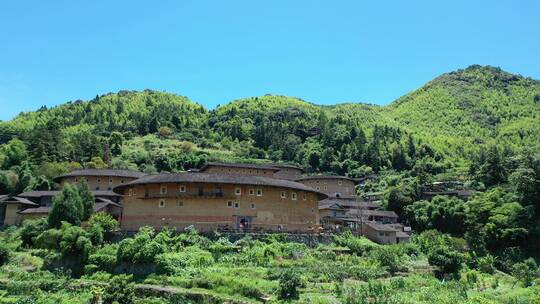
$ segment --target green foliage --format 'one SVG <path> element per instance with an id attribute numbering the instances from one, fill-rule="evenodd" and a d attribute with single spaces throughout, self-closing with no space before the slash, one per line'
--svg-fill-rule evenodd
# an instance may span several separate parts
<path id="1" fill-rule="evenodd" d="M 95 200 L 94 196 L 90 190 L 88 184 L 84 181 L 78 184 L 78 193 L 80 198 L 82 202 L 82 214 L 81 221 L 85 221 L 89 219 L 93 213 L 94 211 L 94 206 Z"/>
<path id="2" fill-rule="evenodd" d="M 351 232 L 347 231 L 340 235 L 334 236 L 334 240 L 338 245 L 342 246 L 347 247 L 353 252 L 360 256 L 366 254 L 379 247 L 379 245 L 364 237 L 357 237 L 353 236 Z"/>
<path id="3" fill-rule="evenodd" d="M 213 257 L 211 253 L 205 250 L 203 250 L 195 246 L 191 246 L 183 248 L 180 252 L 169 252 L 161 254 L 156 257 L 156 263 L 159 270 L 165 273 L 172 274 L 182 272 L 186 268 L 198 268 L 207 267 L 214 263 Z"/>
<path id="4" fill-rule="evenodd" d="M 421 232 L 427 230 L 435 229 L 444 233 L 449 233 L 455 235 L 461 235 L 464 233 L 465 229 L 464 225 L 456 225 L 456 223 L 464 223 L 466 220 L 466 203 L 459 199 L 455 198 L 451 198 L 444 196 L 438 196 L 429 201 L 417 201 L 405 208 L 405 217 L 414 229 Z"/>
<path id="5" fill-rule="evenodd" d="M 302 280 L 299 274 L 292 270 L 286 270 L 282 272 L 279 278 L 279 298 L 285 300 L 289 300 L 298 299 L 300 294 L 298 290 L 299 287 L 303 286 Z"/>
<path id="6" fill-rule="evenodd" d="M 449 247 L 442 246 L 432 249 L 428 255 L 428 260 L 431 265 L 438 267 L 438 275 L 442 277 L 447 274 L 449 274 L 455 277 L 459 277 L 459 271 L 461 270 L 464 259 L 463 255 L 457 251 Z"/>
<path id="7" fill-rule="evenodd" d="M 104 304 L 111 304 L 115 303 L 122 304 L 132 304 L 134 300 L 135 294 L 134 284 L 132 282 L 132 276 L 126 275 L 118 275 L 113 277 L 107 285 L 104 292 L 103 299 Z"/>
<path id="8" fill-rule="evenodd" d="M 540 277 L 540 270 L 535 260 L 531 258 L 524 261 L 514 264 L 512 269 L 512 273 L 518 280 L 522 282 L 524 286 L 530 286 L 535 278 Z"/>
<path id="9" fill-rule="evenodd" d="M 74 225 L 80 225 L 83 214 L 83 202 L 76 187 L 66 184 L 63 188 L 60 194 L 59 194 L 53 198 L 53 204 L 48 216 L 48 222 L 50 227 L 59 228 L 64 221 Z"/>
<path id="10" fill-rule="evenodd" d="M 0 244 L 0 266 L 4 265 L 5 264 L 9 261 L 10 253 L 10 248 L 4 244 Z"/>
<path id="11" fill-rule="evenodd" d="M 23 246 L 33 246 L 34 242 L 34 239 L 47 229 L 49 224 L 46 218 L 31 220 L 25 220 L 20 231 L 20 236 Z"/>
<path id="12" fill-rule="evenodd" d="M 135 264 L 153 264 L 157 256 L 165 252 L 165 246 L 155 240 L 155 232 L 152 228 L 146 227 L 142 227 L 136 235 L 132 238 L 125 239 L 120 242 L 117 255 L 119 261 Z"/>

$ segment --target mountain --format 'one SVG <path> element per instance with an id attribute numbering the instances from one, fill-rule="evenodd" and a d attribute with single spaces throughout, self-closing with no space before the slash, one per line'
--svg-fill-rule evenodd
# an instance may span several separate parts
<path id="1" fill-rule="evenodd" d="M 494 67 L 473 65 L 465 69 L 441 75 L 415 91 L 400 98 L 385 108 L 386 115 L 393 120 L 400 126 L 444 148 L 448 147 L 457 152 L 463 152 L 480 144 L 490 142 L 510 144 L 515 147 L 536 146 L 540 143 L 540 81 L 535 80 L 506 72 Z"/>
<path id="2" fill-rule="evenodd" d="M 310 103 L 298 98 L 278 95 L 267 95 L 236 100 L 211 111 L 183 96 L 147 90 L 141 92 L 123 91 L 101 95 L 89 101 L 74 101 L 50 109 L 42 108 L 34 112 L 22 113 L 11 121 L 0 123 L 0 144 L 5 144 L 15 137 L 21 139 L 26 146 L 30 158 L 34 163 L 72 161 L 84 164 L 97 156 L 109 161 L 114 160 L 114 166 L 136 168 L 149 171 L 178 171 L 197 166 L 208 160 L 237 161 L 277 161 L 294 162 L 313 172 L 319 171 L 343 174 L 360 175 L 370 168 L 376 171 L 386 168 L 401 170 L 410 169 L 421 163 L 435 173 L 440 170 L 426 163 L 434 163 L 446 167 L 469 161 L 482 146 L 494 143 L 513 149 L 540 146 L 540 81 L 505 72 L 498 68 L 476 65 L 439 76 L 422 87 L 385 106 L 351 103 L 323 106 Z M 112 156 L 106 155 L 112 146 L 116 147 Z M 0 153 L 0 163 L 10 153 Z"/>

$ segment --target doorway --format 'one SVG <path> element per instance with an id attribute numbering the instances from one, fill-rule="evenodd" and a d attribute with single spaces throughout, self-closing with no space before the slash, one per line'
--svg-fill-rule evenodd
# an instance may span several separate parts
<path id="1" fill-rule="evenodd" d="M 251 230 L 252 226 L 252 218 L 248 216 L 239 216 L 237 219 L 237 226 L 236 228 L 240 230 Z"/>

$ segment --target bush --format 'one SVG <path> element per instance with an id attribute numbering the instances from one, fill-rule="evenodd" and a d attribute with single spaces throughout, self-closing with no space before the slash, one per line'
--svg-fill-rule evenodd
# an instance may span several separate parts
<path id="1" fill-rule="evenodd" d="M 283 300 L 295 300 L 299 299 L 299 293 L 298 288 L 302 286 L 302 281 L 298 273 L 292 270 L 285 270 L 281 275 L 279 279 L 279 298 Z"/>
<path id="2" fill-rule="evenodd" d="M 5 264 L 9 261 L 10 252 L 8 247 L 4 244 L 0 244 L 0 266 L 4 265 Z"/>
<path id="3" fill-rule="evenodd" d="M 88 259 L 88 263 L 95 266 L 97 270 L 104 271 L 112 273 L 114 269 L 117 264 L 117 255 L 118 245 L 105 245 L 94 253 L 90 255 Z M 92 274 L 86 271 L 84 273 Z"/>
<path id="4" fill-rule="evenodd" d="M 48 228 L 48 223 L 46 217 L 41 219 L 33 220 L 28 220 L 24 221 L 22 227 L 20 231 L 20 236 L 23 246 L 29 247 L 34 245 L 34 238 L 35 238 Z"/>
<path id="5" fill-rule="evenodd" d="M 401 250 L 398 246 L 386 245 L 388 246 L 381 246 L 372 252 L 371 256 L 380 263 L 381 266 L 386 268 L 392 275 L 396 272 L 405 270 L 405 268 L 402 261 L 404 256 Z"/>
<path id="6" fill-rule="evenodd" d="M 131 284 L 132 276 L 130 275 L 117 275 L 112 278 L 106 288 L 103 297 L 103 302 L 106 304 L 111 304 L 116 302 L 119 304 L 132 304 L 134 300 L 135 296 L 135 291 L 133 282 Z"/>
<path id="7" fill-rule="evenodd" d="M 347 247 L 353 252 L 360 256 L 370 252 L 380 246 L 379 245 L 364 237 L 355 237 L 349 230 L 341 235 L 335 236 L 334 240 L 337 245 Z"/>
<path id="8" fill-rule="evenodd" d="M 172 274 L 180 272 L 186 268 L 193 268 L 195 267 L 200 268 L 209 266 L 215 262 L 211 253 L 194 246 L 191 247 L 187 247 L 179 252 L 175 252 L 165 253 L 161 254 L 156 257 L 156 263 L 160 271 L 165 273 Z"/>
<path id="9" fill-rule="evenodd" d="M 112 232 L 118 229 L 118 223 L 111 215 L 104 212 L 99 212 L 92 214 L 92 215 L 89 220 L 89 225 L 90 227 L 98 225 L 102 227 L 105 233 L 106 232 Z"/>
<path id="10" fill-rule="evenodd" d="M 451 274 L 455 277 L 459 277 L 459 272 L 462 267 L 462 263 L 464 262 L 464 258 L 462 254 L 451 248 L 444 246 L 439 246 L 431 251 L 428 256 L 428 260 L 429 264 L 438 267 L 438 271 L 436 273 L 440 278 L 447 274 Z"/>
<path id="11" fill-rule="evenodd" d="M 514 264 L 512 270 L 512 275 L 516 277 L 520 281 L 522 282 L 525 287 L 531 286 L 535 278 L 540 275 L 539 271 L 538 266 L 534 259 L 530 258 L 524 261 Z"/>
<path id="12" fill-rule="evenodd" d="M 63 187 L 62 192 L 54 197 L 52 207 L 48 217 L 49 228 L 59 228 L 64 221 L 79 227 L 84 214 L 83 209 L 83 203 L 77 188 L 68 184 Z"/>
<path id="13" fill-rule="evenodd" d="M 153 264 L 157 256 L 165 252 L 165 247 L 155 240 L 155 232 L 152 228 L 146 227 L 142 227 L 134 237 L 122 240 L 119 244 L 117 255 L 118 260 L 134 264 Z"/>

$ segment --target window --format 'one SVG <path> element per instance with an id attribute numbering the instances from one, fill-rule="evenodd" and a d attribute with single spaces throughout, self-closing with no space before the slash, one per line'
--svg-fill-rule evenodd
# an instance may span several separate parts
<path id="1" fill-rule="evenodd" d="M 384 233 L 383 232 L 379 232 L 379 236 L 384 236 Z"/>
<path id="2" fill-rule="evenodd" d="M 296 192 L 292 192 L 291 197 L 292 200 L 297 200 L 297 193 Z"/>
<path id="3" fill-rule="evenodd" d="M 340 179 L 338 182 L 338 185 L 342 185 L 342 181 Z"/>
<path id="4" fill-rule="evenodd" d="M 232 208 L 233 206 L 233 202 L 231 201 L 227 201 L 227 206 L 228 208 Z"/>
<path id="5" fill-rule="evenodd" d="M 306 200 L 307 198 L 307 197 L 306 193 L 303 193 L 303 200 Z"/>
<path id="6" fill-rule="evenodd" d="M 167 187 L 165 186 L 161 186 L 160 190 L 160 194 L 163 195 L 167 194 Z"/>
<path id="7" fill-rule="evenodd" d="M 112 185 L 113 181 L 113 179 L 111 178 L 109 178 L 109 185 Z"/>
<path id="8" fill-rule="evenodd" d="M 78 178 L 75 178 L 75 182 L 78 182 Z"/>
<path id="9" fill-rule="evenodd" d="M 186 186 L 185 185 L 181 185 L 179 188 L 179 192 L 184 193 L 182 192 L 186 192 Z"/>
<path id="10" fill-rule="evenodd" d="M 249 195 L 255 195 L 255 190 L 252 188 L 250 188 L 249 191 Z"/>
<path id="11" fill-rule="evenodd" d="M 133 194 L 133 189 L 129 189 L 128 194 L 128 196 L 132 196 Z"/>
<path id="12" fill-rule="evenodd" d="M 251 209 L 256 209 L 256 207 L 255 203 L 251 203 L 250 206 Z"/>
<path id="13" fill-rule="evenodd" d="M 241 195 L 241 189 L 242 188 L 239 187 L 235 188 L 235 195 Z"/>
<path id="14" fill-rule="evenodd" d="M 165 200 L 160 200 L 159 203 L 159 208 L 161 208 L 165 207 Z"/>
<path id="15" fill-rule="evenodd" d="M 177 202 L 177 207 L 183 207 L 184 203 L 182 201 L 178 201 L 180 202 Z"/>
<path id="16" fill-rule="evenodd" d="M 262 196 L 263 194 L 262 189 L 257 189 L 257 196 Z"/>
<path id="17" fill-rule="evenodd" d="M 325 190 L 327 190 L 327 186 L 325 184 L 324 189 Z"/>
<path id="18" fill-rule="evenodd" d="M 239 202 L 234 202 L 234 208 L 239 208 L 240 206 Z"/>
<path id="19" fill-rule="evenodd" d="M 98 184 L 99 183 L 101 182 L 101 178 L 99 176 L 97 179 Z"/>
<path id="20" fill-rule="evenodd" d="M 316 190 L 318 190 L 319 192 L 320 188 L 319 185 L 318 187 L 317 185 Z"/>
<path id="21" fill-rule="evenodd" d="M 286 192 L 285 191 L 281 191 L 281 198 L 286 198 Z"/>
<path id="22" fill-rule="evenodd" d="M 124 184 L 124 180 L 121 180 L 120 183 L 123 184 Z"/>
<path id="23" fill-rule="evenodd" d="M 136 193 L 136 188 L 131 189 L 133 190 L 133 194 L 135 197 Z"/>
<path id="24" fill-rule="evenodd" d="M 100 187 L 99 186 L 95 188 L 97 190 L 95 191 L 100 190 Z"/>

